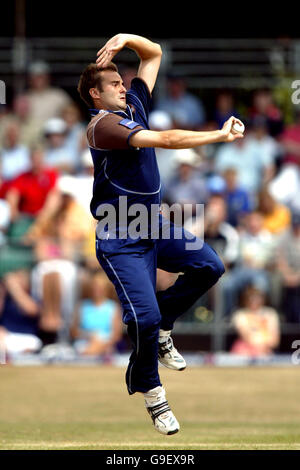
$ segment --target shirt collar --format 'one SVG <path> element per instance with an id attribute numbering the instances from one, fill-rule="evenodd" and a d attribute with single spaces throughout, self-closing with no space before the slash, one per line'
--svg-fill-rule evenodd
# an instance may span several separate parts
<path id="1" fill-rule="evenodd" d="M 127 105 L 127 110 L 125 111 L 121 111 L 123 110 L 118 111 L 104 110 L 106 111 L 123 116 L 124 114 L 126 117 L 127 118 L 132 119 L 132 115 L 131 110 L 128 104 Z M 96 115 L 101 111 L 105 111 L 101 109 L 96 109 L 92 108 L 88 110 L 90 111 L 91 117 L 97 116 Z"/>

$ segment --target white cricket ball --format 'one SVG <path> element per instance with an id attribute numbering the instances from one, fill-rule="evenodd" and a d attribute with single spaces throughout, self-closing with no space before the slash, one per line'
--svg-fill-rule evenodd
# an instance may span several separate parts
<path id="1" fill-rule="evenodd" d="M 245 129 L 245 127 L 243 123 L 240 124 L 237 122 L 233 124 L 232 129 L 231 129 L 233 133 L 244 133 Z"/>

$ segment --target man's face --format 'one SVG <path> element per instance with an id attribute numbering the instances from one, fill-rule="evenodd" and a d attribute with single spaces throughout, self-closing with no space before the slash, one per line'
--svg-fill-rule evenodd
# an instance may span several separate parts
<path id="1" fill-rule="evenodd" d="M 103 72 L 101 76 L 102 80 L 101 85 L 103 91 L 99 91 L 99 98 L 100 104 L 102 109 L 108 109 L 114 111 L 122 110 L 126 110 L 126 88 L 125 88 L 121 77 L 118 72 L 108 70 Z"/>

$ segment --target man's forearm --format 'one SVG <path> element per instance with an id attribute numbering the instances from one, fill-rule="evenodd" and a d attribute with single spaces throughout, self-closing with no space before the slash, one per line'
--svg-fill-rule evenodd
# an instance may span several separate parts
<path id="1" fill-rule="evenodd" d="M 221 130 L 202 132 L 173 129 L 175 130 L 159 131 L 161 132 L 143 130 L 134 134 L 130 140 L 131 145 L 138 147 L 152 147 L 172 149 L 177 149 L 194 148 L 202 145 L 225 141 L 225 138 Z"/>
<path id="2" fill-rule="evenodd" d="M 155 43 L 141 36 L 129 34 L 126 37 L 126 47 L 127 47 L 135 51 L 141 60 L 147 60 L 162 54 L 161 46 L 157 43 Z"/>
<path id="3" fill-rule="evenodd" d="M 202 145 L 215 143 L 224 141 L 224 136 L 220 130 L 200 132 L 195 131 L 181 130 L 173 129 L 175 130 L 162 131 L 162 133 L 166 143 L 166 148 L 177 149 L 193 148 Z"/>
<path id="4" fill-rule="evenodd" d="M 243 138 L 243 134 L 239 133 L 232 133 L 231 130 L 234 122 L 241 122 L 232 116 L 228 121 L 226 121 L 221 130 L 207 131 L 202 132 L 177 129 L 162 131 L 140 130 L 134 133 L 130 138 L 130 145 L 134 147 L 143 148 L 151 147 L 158 148 L 180 149 L 193 148 L 203 145 L 222 142 L 231 142 L 239 138 Z"/>

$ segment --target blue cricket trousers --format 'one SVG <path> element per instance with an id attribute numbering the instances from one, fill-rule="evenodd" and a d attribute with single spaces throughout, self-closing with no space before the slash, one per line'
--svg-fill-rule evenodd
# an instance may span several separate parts
<path id="1" fill-rule="evenodd" d="M 137 392 L 145 392 L 161 384 L 158 371 L 158 341 L 159 329 L 171 330 L 176 319 L 190 308 L 196 301 L 202 295 L 216 283 L 225 270 L 222 262 L 216 253 L 209 245 L 197 239 L 202 248 L 195 250 L 186 249 L 186 243 L 196 242 L 196 237 L 186 238 L 186 231 L 179 227 L 160 217 L 160 225 L 169 224 L 170 228 L 170 239 L 164 239 L 160 237 L 156 239 L 128 240 L 117 239 L 113 240 L 102 240 L 96 239 L 96 253 L 98 261 L 114 285 L 123 309 L 123 322 L 127 325 L 127 329 L 133 348 L 126 374 L 126 381 L 129 394 Z M 173 286 L 164 291 L 156 292 L 156 271 L 157 267 L 172 273 L 181 273 Z"/>

